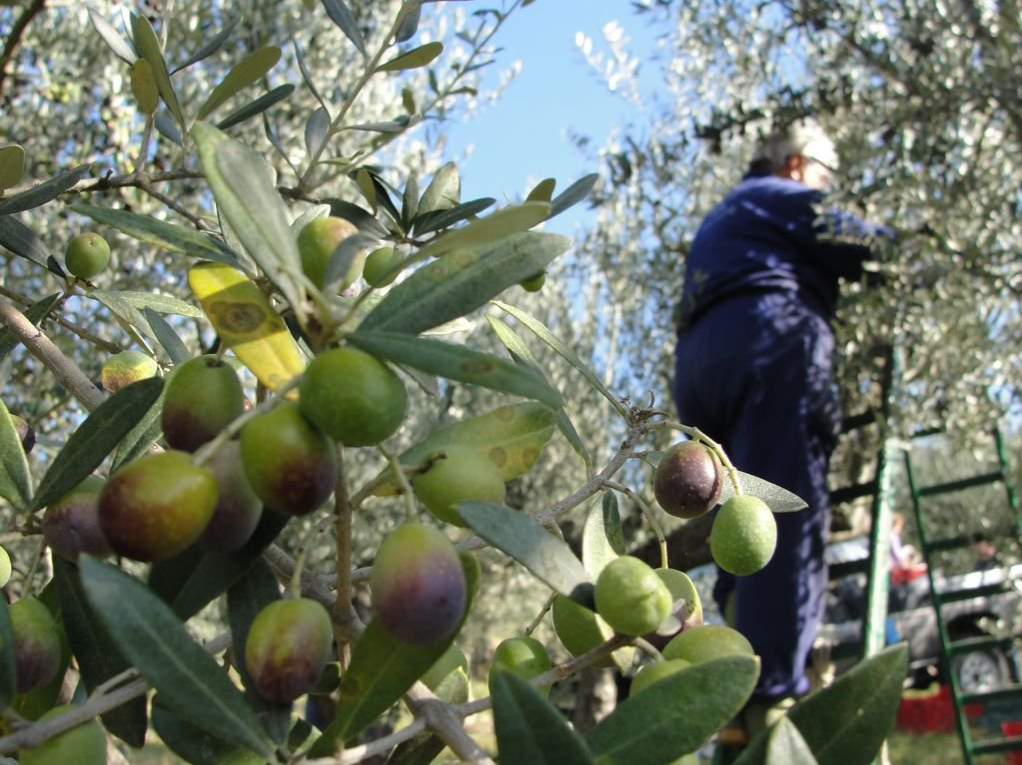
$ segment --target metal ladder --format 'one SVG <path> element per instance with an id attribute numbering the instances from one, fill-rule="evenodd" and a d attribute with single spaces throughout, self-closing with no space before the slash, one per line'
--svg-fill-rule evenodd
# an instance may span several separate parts
<path id="1" fill-rule="evenodd" d="M 1014 699 L 1022 701 L 1022 683 L 981 692 L 969 692 L 962 688 L 958 673 L 952 669 L 955 657 L 974 651 L 987 649 L 1010 650 L 1019 635 L 952 639 L 948 624 L 948 606 L 971 598 L 991 596 L 1008 592 L 1013 583 L 1006 571 L 991 570 L 989 577 L 966 576 L 978 579 L 975 583 L 968 582 L 955 589 L 938 586 L 935 572 L 944 553 L 969 546 L 973 538 L 969 533 L 945 538 L 931 538 L 927 531 L 926 502 L 928 498 L 956 493 L 990 484 L 1001 484 L 1005 489 L 1008 505 L 1015 518 L 1014 535 L 1019 536 L 1022 531 L 1022 519 L 1018 496 L 1010 478 L 1008 458 L 1001 433 L 995 429 L 993 435 L 998 467 L 990 471 L 926 486 L 919 486 L 914 475 L 909 448 L 904 449 L 904 462 L 920 543 L 920 551 L 927 566 L 927 577 L 938 629 L 942 663 L 945 668 L 954 709 L 956 726 L 960 738 L 966 765 L 972 765 L 978 755 L 1022 750 L 1022 735 L 974 739 L 971 726 L 965 710 L 967 704 Z M 940 431 L 928 431 L 915 435 L 913 440 L 935 434 Z"/>
<path id="2" fill-rule="evenodd" d="M 833 658 L 838 659 L 853 656 L 860 659 L 868 658 L 880 652 L 886 645 L 885 627 L 888 613 L 890 532 L 892 515 L 894 474 L 899 454 L 899 443 L 889 431 L 885 433 L 874 456 L 872 477 L 860 483 L 843 486 L 831 490 L 831 508 L 865 497 L 870 499 L 870 536 L 868 557 L 844 563 L 832 563 L 829 567 L 829 577 L 832 582 L 847 576 L 866 573 L 865 600 L 860 641 Z M 842 436 L 869 427 L 888 428 L 901 370 L 901 355 L 897 345 L 886 348 L 883 376 L 880 381 L 881 401 L 877 411 L 868 411 L 846 418 L 843 424 Z"/>

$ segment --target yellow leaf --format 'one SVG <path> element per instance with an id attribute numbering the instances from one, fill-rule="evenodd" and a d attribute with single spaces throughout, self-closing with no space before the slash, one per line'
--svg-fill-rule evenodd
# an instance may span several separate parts
<path id="1" fill-rule="evenodd" d="M 189 284 L 204 312 L 224 342 L 267 388 L 276 390 L 304 371 L 305 362 L 297 344 L 284 323 L 261 290 L 240 271 L 221 263 L 205 262 L 192 267 L 188 273 Z"/>

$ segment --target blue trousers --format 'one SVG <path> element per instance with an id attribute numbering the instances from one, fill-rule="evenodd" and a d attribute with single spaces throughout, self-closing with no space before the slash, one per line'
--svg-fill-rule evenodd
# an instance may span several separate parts
<path id="1" fill-rule="evenodd" d="M 810 507 L 800 512 L 777 514 L 778 542 L 774 558 L 761 572 L 740 578 L 719 570 L 713 596 L 722 610 L 729 595 L 735 593 L 735 627 L 750 640 L 763 665 L 754 697 L 765 700 L 807 693 L 809 684 L 804 669 L 822 614 L 828 577 L 823 552 L 829 527 L 829 503 L 826 483 L 830 451 L 840 427 L 840 415 L 831 375 L 833 336 L 828 321 L 789 293 L 761 293 L 736 296 L 712 307 L 677 338 L 674 396 L 681 422 L 697 427 L 721 444 L 737 469 L 760 477 L 799 495 Z"/>

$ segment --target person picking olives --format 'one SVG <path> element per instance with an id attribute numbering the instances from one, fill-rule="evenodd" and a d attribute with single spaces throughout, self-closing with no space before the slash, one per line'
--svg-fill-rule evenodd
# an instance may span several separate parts
<path id="1" fill-rule="evenodd" d="M 673 394 L 681 420 L 720 442 L 737 468 L 790 490 L 809 503 L 805 511 L 777 515 L 776 553 L 762 570 L 745 577 L 720 569 L 714 595 L 723 612 L 749 640 L 762 661 L 760 680 L 744 718 L 750 737 L 762 723 L 764 710 L 780 708 L 810 689 L 804 668 L 822 613 L 827 576 L 823 555 L 829 523 L 828 460 L 841 424 L 831 371 L 834 337 L 830 324 L 835 314 L 841 279 L 858 279 L 877 239 L 889 232 L 846 213 L 824 209 L 824 193 L 839 163 L 834 144 L 816 122 L 806 119 L 768 135 L 756 148 L 748 173 L 702 221 L 687 257 L 681 299 Z"/>

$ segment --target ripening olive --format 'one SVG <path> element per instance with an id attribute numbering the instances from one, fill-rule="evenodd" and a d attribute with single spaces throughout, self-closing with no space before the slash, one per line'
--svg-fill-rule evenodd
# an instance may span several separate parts
<path id="1" fill-rule="evenodd" d="M 234 552 L 244 546 L 253 535 L 262 516 L 263 505 L 246 478 L 241 458 L 239 441 L 227 441 L 220 445 L 209 459 L 208 465 L 216 480 L 218 491 L 218 499 L 212 518 L 196 542 L 208 552 L 220 553 Z"/>
<path id="2" fill-rule="evenodd" d="M 402 255 L 392 247 L 382 247 L 373 251 L 367 256 L 363 270 L 363 278 L 371 287 L 380 288 L 387 286 L 393 282 L 400 273 L 399 265 L 403 259 Z"/>
<path id="3" fill-rule="evenodd" d="M 152 562 L 173 556 L 195 542 L 212 517 L 217 500 L 217 484 L 212 470 L 192 465 L 190 455 L 180 451 L 168 451 L 144 456 L 115 473 L 107 482 L 99 495 L 99 517 L 101 530 L 114 552 L 134 560 Z"/>
<path id="4" fill-rule="evenodd" d="M 11 418 L 22 446 L 23 451 L 27 454 L 31 452 L 36 442 L 36 434 L 34 430 L 25 419 L 17 415 L 11 414 Z"/>
<path id="5" fill-rule="evenodd" d="M 118 353 L 111 357 L 101 366 L 101 384 L 106 391 L 113 393 L 135 382 L 156 376 L 158 369 L 157 363 L 153 358 L 142 352 L 133 350 L 127 350 Z"/>
<path id="6" fill-rule="evenodd" d="M 9 613 L 13 636 L 16 673 L 16 690 L 18 694 L 28 693 L 42 687 L 52 680 L 60 667 L 61 647 L 57 624 L 50 612 L 41 601 L 33 597 L 24 597 L 10 604 Z"/>
<path id="7" fill-rule="evenodd" d="M 723 484 L 723 472 L 716 456 L 703 444 L 692 441 L 683 441 L 671 447 L 665 454 L 655 470 L 654 479 L 654 493 L 658 503 L 668 513 L 679 518 L 690 519 L 703 515 L 714 507 L 719 499 Z"/>
<path id="8" fill-rule="evenodd" d="M 245 642 L 245 665 L 260 696 L 274 703 L 289 703 L 312 689 L 330 657 L 333 635 L 329 614 L 319 602 L 305 598 L 277 600 L 264 607 L 253 620 Z"/>
<path id="9" fill-rule="evenodd" d="M 670 641 L 662 652 L 665 659 L 684 659 L 694 664 L 730 655 L 741 655 L 754 656 L 754 651 L 748 640 L 735 629 L 723 625 L 705 624 L 681 633 Z"/>
<path id="10" fill-rule="evenodd" d="M 98 476 L 90 475 L 66 495 L 47 507 L 42 518 L 42 529 L 44 538 L 54 552 L 69 561 L 76 562 L 82 552 L 104 558 L 111 553 L 111 549 L 100 527 L 99 514 L 99 495 L 106 482 Z"/>
<path id="11" fill-rule="evenodd" d="M 302 515 L 316 510 L 329 498 L 337 481 L 338 469 L 336 448 L 333 442 L 310 423 L 301 413 L 297 404 L 283 400 L 270 411 L 255 417 L 244 426 L 240 434 L 241 457 L 247 479 L 256 494 L 268 508 L 289 515 Z"/>
<path id="12" fill-rule="evenodd" d="M 166 383 L 161 420 L 164 437 L 171 448 L 192 452 L 215 437 L 244 411 L 244 393 L 236 372 L 230 364 L 212 355 L 203 355 L 186 361 L 174 368 Z"/>
<path id="13" fill-rule="evenodd" d="M 465 612 L 467 601 L 466 579 L 459 556 L 446 536 L 435 527 L 419 523 L 404 523 L 384 538 L 374 561 L 370 580 L 374 613 L 386 630 L 403 642 L 414 644 L 432 644 L 451 636 L 457 628 Z"/>

